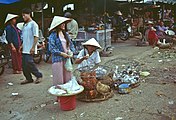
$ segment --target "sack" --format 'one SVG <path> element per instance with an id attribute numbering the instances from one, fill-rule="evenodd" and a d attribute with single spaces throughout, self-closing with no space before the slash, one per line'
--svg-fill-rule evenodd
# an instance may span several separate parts
<path id="1" fill-rule="evenodd" d="M 71 64 L 71 59 L 69 58 L 66 60 L 65 67 L 66 70 L 71 72 L 73 69 L 72 62 Z"/>

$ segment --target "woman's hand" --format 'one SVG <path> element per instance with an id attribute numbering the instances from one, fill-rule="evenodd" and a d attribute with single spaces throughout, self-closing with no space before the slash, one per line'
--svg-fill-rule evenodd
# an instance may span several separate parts
<path id="1" fill-rule="evenodd" d="M 16 49 L 15 47 L 14 47 L 12 47 L 12 51 L 14 51 L 15 53 Z"/>
<path id="2" fill-rule="evenodd" d="M 15 52 L 16 52 L 16 50 L 15 46 L 11 43 L 10 46 L 11 46 L 11 50 Z"/>
<path id="3" fill-rule="evenodd" d="M 21 45 L 18 52 L 21 53 L 22 51 L 22 47 L 23 49 L 22 45 Z"/>
<path id="4" fill-rule="evenodd" d="M 68 54 L 61 52 L 61 56 L 63 56 L 65 58 L 70 58 L 70 56 Z"/>
<path id="5" fill-rule="evenodd" d="M 32 47 L 30 51 L 30 54 L 33 55 L 34 55 L 35 51 L 35 48 Z"/>

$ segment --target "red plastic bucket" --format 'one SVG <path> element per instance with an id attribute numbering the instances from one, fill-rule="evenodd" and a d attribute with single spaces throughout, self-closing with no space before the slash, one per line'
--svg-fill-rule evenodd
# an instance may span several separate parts
<path id="1" fill-rule="evenodd" d="M 62 96 L 58 97 L 58 102 L 60 102 L 60 106 L 61 110 L 67 111 L 74 110 L 76 107 L 76 96 L 74 95 L 70 96 Z"/>

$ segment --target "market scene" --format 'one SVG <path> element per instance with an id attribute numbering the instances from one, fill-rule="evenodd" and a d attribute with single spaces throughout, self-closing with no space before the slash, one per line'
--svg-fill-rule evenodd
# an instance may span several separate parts
<path id="1" fill-rule="evenodd" d="M 0 0 L 0 77 L 0 120 L 176 120 L 176 21 L 176 0 Z"/>

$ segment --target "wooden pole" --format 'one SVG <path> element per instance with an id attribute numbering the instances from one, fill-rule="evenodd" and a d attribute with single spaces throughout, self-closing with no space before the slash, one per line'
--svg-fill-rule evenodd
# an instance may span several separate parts
<path id="1" fill-rule="evenodd" d="M 44 0 L 42 0 L 42 32 L 44 35 L 44 11 L 43 10 Z"/>
<path id="2" fill-rule="evenodd" d="M 104 0 L 104 43 L 105 41 L 104 49 L 106 52 L 106 45 L 107 47 L 106 42 L 106 13 L 107 15 L 106 10 L 106 0 Z"/>

